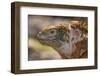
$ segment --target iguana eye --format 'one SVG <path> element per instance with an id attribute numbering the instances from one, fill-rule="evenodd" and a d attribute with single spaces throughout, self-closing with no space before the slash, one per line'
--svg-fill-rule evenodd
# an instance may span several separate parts
<path id="1" fill-rule="evenodd" d="M 52 34 L 56 33 L 56 30 L 54 29 L 50 30 L 49 32 Z"/>
<path id="2" fill-rule="evenodd" d="M 50 29 L 48 33 L 50 36 L 53 36 L 57 34 L 57 31 L 54 29 Z"/>
<path id="3" fill-rule="evenodd" d="M 56 31 L 53 30 L 51 30 L 50 33 L 52 34 Z"/>

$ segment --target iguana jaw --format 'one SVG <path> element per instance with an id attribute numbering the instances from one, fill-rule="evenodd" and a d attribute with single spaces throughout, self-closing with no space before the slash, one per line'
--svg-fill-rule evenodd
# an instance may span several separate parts
<path id="1" fill-rule="evenodd" d="M 44 33 L 43 32 L 39 32 L 37 36 L 38 39 L 40 40 L 47 41 L 51 40 L 55 40 L 56 39 L 55 35 L 54 37 L 48 36 Z"/>

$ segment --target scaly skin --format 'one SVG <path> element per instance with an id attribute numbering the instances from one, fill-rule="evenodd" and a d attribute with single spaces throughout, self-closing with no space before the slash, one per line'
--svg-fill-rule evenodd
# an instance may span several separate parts
<path id="1" fill-rule="evenodd" d="M 85 39 L 84 38 L 83 36 L 84 34 L 84 28 L 81 26 L 80 25 L 79 21 L 78 23 L 76 22 L 71 22 L 67 24 L 52 25 L 44 29 L 40 32 L 39 33 L 37 36 L 38 40 L 42 43 L 46 45 L 48 45 L 54 48 L 62 57 L 63 58 L 77 58 L 81 57 L 80 55 L 80 51 L 81 49 L 85 49 L 87 52 L 86 48 L 87 50 L 87 46 L 84 48 L 81 47 L 81 45 L 79 47 L 78 45 L 82 43 L 80 42 Z M 85 46 L 87 43 L 84 43 L 84 41 L 83 42 Z M 85 36 L 86 34 L 86 28 L 85 30 Z M 77 49 L 78 47 L 79 49 Z M 78 50 L 78 52 L 76 51 Z M 76 52 L 76 56 L 75 54 Z"/>

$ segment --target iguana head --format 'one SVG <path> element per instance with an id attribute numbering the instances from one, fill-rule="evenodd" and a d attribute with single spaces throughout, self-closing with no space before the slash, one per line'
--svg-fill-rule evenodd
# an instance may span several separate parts
<path id="1" fill-rule="evenodd" d="M 72 42 L 76 42 L 80 40 L 82 36 L 84 31 L 83 32 L 84 28 L 83 30 L 82 25 L 81 27 L 79 21 L 72 21 L 66 24 L 51 25 L 46 27 L 41 31 L 39 32 L 37 36 L 40 41 L 45 44 L 52 46 L 56 46 L 57 45 L 58 46 L 59 45 L 60 47 L 61 43 L 69 43 L 71 41 Z"/>
<path id="2" fill-rule="evenodd" d="M 38 36 L 38 38 L 40 41 L 41 42 L 45 44 L 53 47 L 57 47 L 61 46 L 62 42 L 70 43 L 69 42 L 69 30 L 66 26 L 65 28 L 65 25 L 60 24 L 58 25 L 52 25 L 48 26 L 45 28 L 40 32 L 39 33 L 37 36 Z"/>

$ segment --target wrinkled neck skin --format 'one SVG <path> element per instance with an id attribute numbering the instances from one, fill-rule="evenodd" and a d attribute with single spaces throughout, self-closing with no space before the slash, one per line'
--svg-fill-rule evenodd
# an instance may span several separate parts
<path id="1" fill-rule="evenodd" d="M 75 45 L 74 47 L 73 43 L 69 42 L 70 43 L 62 42 L 60 43 L 63 44 L 59 47 L 57 47 L 55 48 L 62 57 L 63 58 L 71 58 L 71 56 L 75 49 Z"/>
<path id="2" fill-rule="evenodd" d="M 82 40 L 82 38 L 80 37 L 74 37 L 74 38 L 73 42 L 72 39 L 73 37 L 72 32 L 70 32 L 69 37 L 69 42 L 64 42 L 60 41 L 58 42 L 62 45 L 59 47 L 54 48 L 59 52 L 59 53 L 62 57 L 63 58 L 69 58 L 67 59 L 72 58 L 72 54 L 75 50 L 76 48 L 75 43 L 77 43 L 77 42 Z"/>

